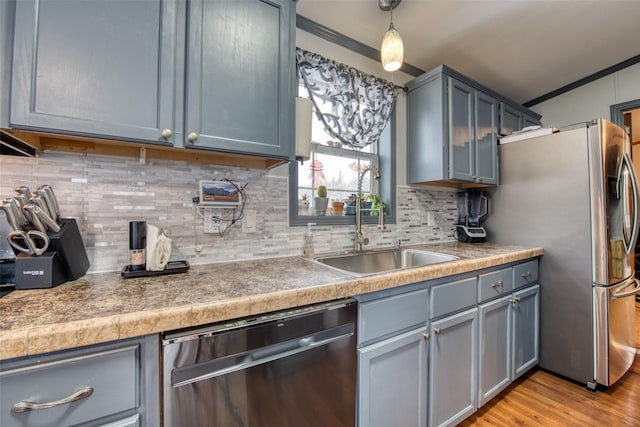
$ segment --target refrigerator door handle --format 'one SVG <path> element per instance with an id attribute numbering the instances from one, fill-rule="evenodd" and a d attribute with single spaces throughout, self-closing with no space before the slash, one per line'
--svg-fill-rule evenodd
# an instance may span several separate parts
<path id="1" fill-rule="evenodd" d="M 618 170 L 618 194 L 622 193 L 625 201 L 625 205 L 627 205 L 627 193 L 626 188 L 622 189 L 619 187 L 622 181 L 623 168 L 626 168 L 630 178 L 633 197 L 633 223 L 631 226 L 631 235 L 629 239 L 622 239 L 626 254 L 631 254 L 635 248 L 636 241 L 638 237 L 638 228 L 640 221 L 640 212 L 638 212 L 638 185 L 636 176 L 634 170 L 634 168 L 629 157 L 628 153 L 623 153 Z M 627 224 L 623 224 L 624 227 Z"/>
<path id="2" fill-rule="evenodd" d="M 630 283 L 630 285 L 634 285 L 634 286 L 630 291 L 622 292 L 616 291 L 612 293 L 612 298 L 617 299 L 629 297 L 637 294 L 640 293 L 640 282 L 639 280 L 634 278 Z"/>

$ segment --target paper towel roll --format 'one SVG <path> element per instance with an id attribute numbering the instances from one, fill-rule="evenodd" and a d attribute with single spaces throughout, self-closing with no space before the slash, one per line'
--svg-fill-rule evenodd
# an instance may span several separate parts
<path id="1" fill-rule="evenodd" d="M 312 101 L 306 98 L 297 97 L 296 101 L 295 120 L 296 124 L 295 141 L 296 146 L 295 153 L 296 158 L 301 158 L 307 161 L 310 157 L 312 125 Z"/>

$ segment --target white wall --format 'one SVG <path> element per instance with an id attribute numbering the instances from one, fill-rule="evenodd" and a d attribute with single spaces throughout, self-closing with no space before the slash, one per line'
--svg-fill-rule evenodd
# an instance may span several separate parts
<path id="1" fill-rule="evenodd" d="M 597 118 L 604 118 L 611 121 L 610 106 L 629 101 L 640 99 L 640 64 L 636 64 L 583 86 L 534 106 L 530 108 L 542 115 L 542 122 L 545 127 L 558 127 L 591 120 Z"/>
<path id="2" fill-rule="evenodd" d="M 371 74 L 389 81 L 397 85 L 402 85 L 415 77 L 401 72 L 391 73 L 384 71 L 380 62 L 361 55 L 343 47 L 330 42 L 304 31 L 297 29 L 296 34 L 296 45 L 301 48 L 321 55 L 325 57 L 348 65 L 367 73 Z M 396 184 L 401 185 L 406 184 L 406 98 L 403 92 L 398 95 L 396 103 Z"/>

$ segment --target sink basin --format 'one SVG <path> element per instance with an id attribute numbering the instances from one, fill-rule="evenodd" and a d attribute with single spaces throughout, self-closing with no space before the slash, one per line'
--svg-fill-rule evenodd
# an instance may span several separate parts
<path id="1" fill-rule="evenodd" d="M 403 249 L 373 251 L 340 255 L 322 256 L 313 259 L 317 262 L 347 272 L 359 275 L 365 275 L 407 268 L 425 266 L 451 261 L 459 258 L 455 256 L 421 250 L 407 248 Z"/>

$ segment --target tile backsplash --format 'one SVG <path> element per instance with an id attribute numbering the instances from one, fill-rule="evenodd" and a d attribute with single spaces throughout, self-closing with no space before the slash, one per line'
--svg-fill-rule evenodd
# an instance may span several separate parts
<path id="1" fill-rule="evenodd" d="M 192 264 L 199 264 L 256 258 L 301 255 L 305 227 L 288 227 L 288 178 L 281 172 L 148 159 L 144 165 L 136 159 L 118 157 L 56 153 L 42 153 L 41 157 L 34 159 L 0 155 L 0 198 L 12 196 L 16 186 L 25 185 L 31 188 L 50 183 L 56 193 L 63 216 L 77 219 L 91 263 L 90 272 L 117 271 L 128 263 L 128 222 L 134 220 L 143 220 L 162 228 Z M 363 225 L 363 231 L 370 240 L 369 248 L 392 247 L 399 238 L 406 245 L 453 239 L 454 224 L 457 217 L 457 205 L 454 191 L 408 186 L 397 186 L 397 221 L 382 232 L 373 225 Z M 242 231 L 242 224 L 238 223 L 222 237 L 203 233 L 203 219 L 197 213 L 192 202 L 198 191 L 198 181 L 202 179 L 216 180 L 227 178 L 246 185 L 247 209 L 256 211 L 256 232 L 246 233 Z M 315 254 L 351 249 L 353 244 L 353 226 L 316 226 L 314 233 Z M 433 212 L 433 221 L 429 224 L 427 212 Z M 196 253 L 196 245 L 203 247 Z"/>

